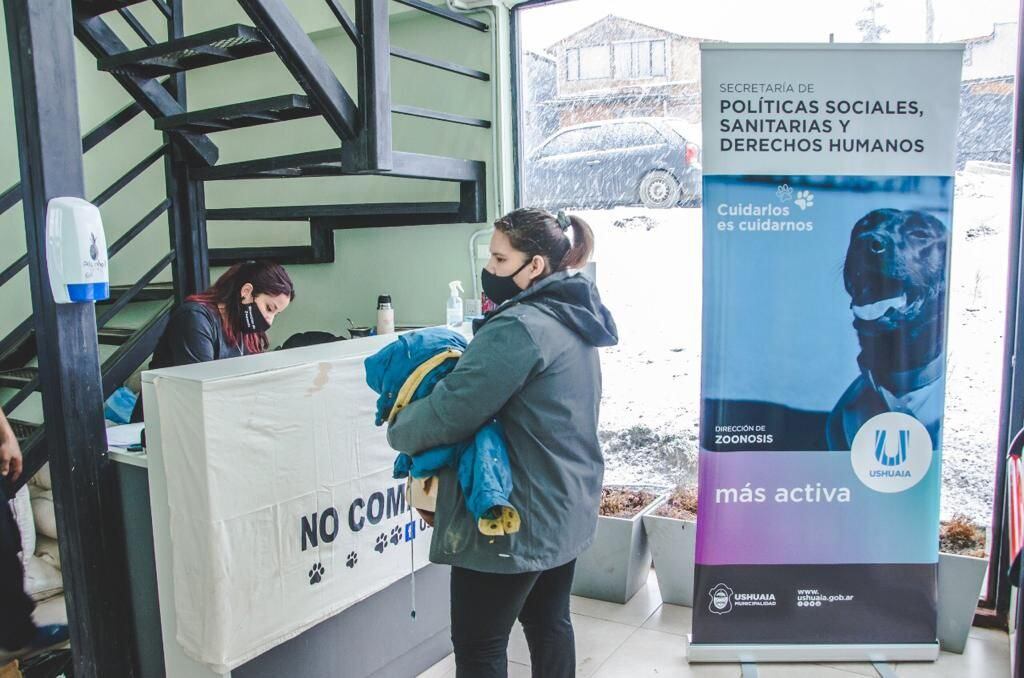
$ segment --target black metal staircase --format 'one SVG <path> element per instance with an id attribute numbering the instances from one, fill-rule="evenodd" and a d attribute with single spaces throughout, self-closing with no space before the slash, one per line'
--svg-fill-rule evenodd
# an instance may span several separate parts
<path id="1" fill-rule="evenodd" d="M 96 57 L 99 70 L 109 72 L 136 101 L 82 138 L 86 152 L 144 111 L 154 119 L 155 129 L 164 133 L 164 144 L 138 161 L 130 170 L 92 200 L 102 205 L 162 158 L 168 178 L 168 196 L 108 248 L 112 258 L 165 212 L 172 223 L 172 249 L 135 284 L 115 289 L 109 301 L 96 307 L 99 344 L 114 348 L 102 365 L 104 396 L 109 396 L 151 353 L 175 302 L 200 287 L 210 265 L 221 266 L 251 258 L 271 258 L 286 264 L 333 263 L 335 229 L 484 222 L 486 175 L 482 161 L 394 151 L 390 118 L 395 114 L 487 128 L 490 121 L 411 106 L 391 105 L 390 58 L 396 58 L 481 81 L 489 80 L 489 74 L 391 45 L 387 0 L 357 0 L 355 21 L 337 0 L 324 0 L 357 50 L 359 90 L 356 104 L 282 0 L 236 0 L 255 25 L 234 24 L 192 35 L 184 35 L 180 0 L 149 0 L 167 17 L 168 40 L 158 43 L 129 9 L 147 0 L 72 0 L 75 36 Z M 205 208 L 203 183 L 213 181 L 366 175 L 458 183 L 458 201 Z M 301 92 L 189 111 L 184 103 L 184 72 L 271 53 L 275 53 L 294 78 Z M 313 117 L 323 118 L 338 137 L 338 145 L 324 150 L 218 164 L 218 148 L 207 136 L 221 131 Z M 39 388 L 34 360 L 34 326 L 29 318 L 0 342 L 0 401 L 10 413 Z M 206 248 L 207 221 L 307 222 L 311 232 L 308 246 Z M 38 423 L 14 421 L 27 461 L 22 483 L 46 462 L 45 431 Z M 477 31 L 488 31 L 488 25 L 420 0 L 395 0 L 401 4 Z M 140 326 L 120 327 L 116 318 L 128 305 L 154 301 L 151 317 Z M 146 46 L 130 50 L 108 24 L 105 15 L 117 12 Z M 0 214 L 21 199 L 18 185 L 0 195 Z M 24 256 L 0 273 L 1 285 L 28 265 Z M 174 285 L 152 282 L 169 266 L 174 272 Z"/>
<path id="2" fill-rule="evenodd" d="M 28 268 L 34 313 L 0 341 L 0 403 L 8 415 L 39 393 L 46 421 L 11 420 L 26 459 L 20 487 L 50 458 L 63 560 L 76 676 L 132 676 L 135 646 L 125 590 L 127 574 L 118 492 L 97 410 L 151 354 L 174 305 L 209 284 L 209 267 L 261 256 L 292 264 L 333 262 L 336 229 L 482 222 L 486 214 L 484 162 L 404 152 L 392 147 L 392 115 L 411 116 L 473 127 L 490 127 L 487 120 L 391 102 L 390 60 L 394 58 L 480 81 L 490 80 L 488 73 L 393 46 L 390 39 L 388 0 L 357 0 L 354 21 L 338 0 L 323 0 L 356 49 L 358 92 L 351 97 L 282 0 L 236 0 L 253 25 L 233 25 L 185 36 L 181 0 L 73 0 L 69 3 L 4 0 L 23 182 L 0 194 L 0 215 L 25 199 L 26 253 L 0 272 L 0 286 Z M 163 138 L 153 151 L 140 150 L 132 168 L 91 199 L 100 206 L 132 186 L 146 170 L 163 160 L 166 194 L 107 248 L 116 271 L 125 249 L 164 214 L 169 224 L 169 247 L 136 282 L 114 288 L 110 299 L 90 309 L 74 305 L 57 307 L 47 293 L 43 212 L 48 199 L 60 195 L 83 196 L 84 177 L 79 153 L 74 79 L 63 75 L 75 69 L 69 22 L 77 39 L 134 100 L 80 139 L 86 153 L 145 111 Z M 262 179 L 365 175 L 457 183 L 457 201 L 205 208 L 205 182 Z M 198 110 L 187 108 L 185 73 L 270 53 L 276 55 L 298 84 L 296 92 Z M 325 121 L 339 142 L 324 150 L 218 164 L 219 150 L 209 136 L 221 131 L 316 117 Z M 311 231 L 308 246 L 207 248 L 207 221 L 307 222 Z M 488 25 L 422 0 L 394 0 L 410 8 L 476 31 L 489 31 Z M 131 10 L 143 4 L 155 6 L 166 21 L 165 40 L 159 41 Z M 116 14 L 143 45 L 130 49 L 107 22 Z M 172 283 L 156 282 L 169 269 Z"/>
<path id="3" fill-rule="evenodd" d="M 204 134 L 253 126 L 282 121 L 300 119 L 319 115 L 305 95 L 292 94 L 279 96 L 232 105 L 222 106 L 160 118 L 155 121 L 156 129 L 164 131 Z"/>
<path id="4" fill-rule="evenodd" d="M 391 114 L 406 115 L 477 127 L 490 127 L 490 121 L 417 107 L 391 105 L 389 59 L 394 57 L 482 81 L 489 80 L 489 74 L 390 45 L 387 0 L 358 0 L 355 22 L 336 0 L 325 1 L 359 52 L 359 108 L 352 99 L 282 0 L 237 0 L 255 26 L 235 24 L 133 50 L 127 49 L 94 12 L 78 16 L 76 32 L 98 58 L 98 67 L 125 81 L 130 92 L 157 77 L 275 52 L 303 90 L 303 94 L 290 94 L 193 111 L 146 108 L 154 116 L 156 129 L 184 138 L 197 147 L 208 142 L 204 134 L 317 116 L 323 118 L 339 137 L 338 148 L 216 165 L 209 154 L 191 155 L 188 175 L 198 182 L 231 180 L 366 175 L 448 181 L 460 184 L 458 206 L 448 203 L 310 206 L 206 210 L 205 220 L 309 221 L 310 245 L 271 248 L 218 248 L 209 253 L 210 264 L 223 265 L 254 256 L 268 256 L 290 264 L 329 263 L 334 260 L 333 229 L 476 222 L 485 220 L 485 175 L 483 162 L 397 152 L 391 148 Z M 400 3 L 476 30 L 487 31 L 487 25 L 425 2 L 406 0 Z"/>
<path id="5" fill-rule="evenodd" d="M 109 396 L 138 368 L 152 351 L 173 306 L 174 288 L 168 283 L 151 284 L 153 279 L 168 266 L 174 255 L 172 251 L 164 256 L 154 269 L 135 285 L 112 288 L 110 300 L 96 305 L 98 341 L 101 345 L 116 347 L 102 364 L 104 397 Z M 8 416 L 40 389 L 39 371 L 34 362 L 37 354 L 34 322 L 31 316 L 0 340 L 0 401 Z M 11 418 L 12 424 L 25 458 L 25 470 L 13 489 L 18 489 L 46 463 L 45 432 L 41 423 Z M 82 138 L 83 151 L 87 152 L 112 135 L 143 111 L 138 104 L 132 103 L 119 111 Z M 133 182 L 146 169 L 165 156 L 167 149 L 163 145 L 143 158 L 91 201 L 100 206 Z M 108 256 L 116 263 L 116 255 L 171 207 L 170 200 L 163 200 L 108 247 Z M 160 301 L 141 326 L 131 327 L 120 326 L 114 321 L 118 313 L 130 303 Z M 0 199 L 0 213 L 12 208 L 21 200 L 21 187 L 19 183 L 5 192 Z M 27 255 L 20 258 L 0 273 L 0 285 L 6 282 L 27 267 Z"/>
<path id="6" fill-rule="evenodd" d="M 98 59 L 98 66 L 100 70 L 122 75 L 150 78 L 166 75 L 271 52 L 273 48 L 255 28 L 236 24 L 135 50 L 125 51 Z"/>

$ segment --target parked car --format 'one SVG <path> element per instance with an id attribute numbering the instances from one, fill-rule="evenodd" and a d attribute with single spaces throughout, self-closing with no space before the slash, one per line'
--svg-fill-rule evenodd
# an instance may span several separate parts
<path id="1" fill-rule="evenodd" d="M 590 122 L 566 128 L 555 133 L 530 153 L 524 166 L 524 203 L 552 208 L 568 207 L 587 208 L 626 205 L 641 205 L 652 208 L 669 208 L 681 204 L 696 206 L 701 205 L 701 152 L 695 126 L 678 118 L 630 118 Z"/>

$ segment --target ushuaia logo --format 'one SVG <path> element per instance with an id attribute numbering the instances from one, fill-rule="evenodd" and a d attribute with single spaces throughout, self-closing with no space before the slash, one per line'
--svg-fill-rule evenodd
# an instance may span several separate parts
<path id="1" fill-rule="evenodd" d="M 733 607 L 732 602 L 733 591 L 725 584 L 719 583 L 709 591 L 710 596 L 709 609 L 711 613 L 722 615 L 731 612 Z"/>
<path id="2" fill-rule="evenodd" d="M 875 491 L 886 493 L 902 492 L 913 487 L 925 477 L 931 465 L 933 453 L 931 436 L 922 423 L 911 415 L 897 412 L 886 412 L 871 418 L 858 431 L 851 446 L 851 463 L 858 478 L 864 485 Z"/>
<path id="3" fill-rule="evenodd" d="M 720 583 L 709 590 L 710 599 L 709 604 L 709 611 L 714 614 L 723 615 L 732 611 L 734 607 L 774 607 L 778 604 L 774 593 L 756 592 L 735 592 L 724 583 Z"/>
<path id="4" fill-rule="evenodd" d="M 902 465 L 907 459 L 907 451 L 910 434 L 909 430 L 902 429 L 898 431 L 898 448 L 896 454 L 892 455 L 888 453 L 886 445 L 887 441 L 887 430 L 875 430 L 875 457 L 878 462 L 884 466 L 890 467 Z"/>

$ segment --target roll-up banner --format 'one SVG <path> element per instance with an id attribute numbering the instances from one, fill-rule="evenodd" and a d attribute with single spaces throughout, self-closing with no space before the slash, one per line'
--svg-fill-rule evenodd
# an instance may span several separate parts
<path id="1" fill-rule="evenodd" d="M 702 49 L 703 142 L 704 146 L 702 412 L 694 612 L 691 661 L 838 659 L 895 660 L 935 659 L 940 476 L 950 242 L 962 48 L 954 45 L 711 45 Z"/>

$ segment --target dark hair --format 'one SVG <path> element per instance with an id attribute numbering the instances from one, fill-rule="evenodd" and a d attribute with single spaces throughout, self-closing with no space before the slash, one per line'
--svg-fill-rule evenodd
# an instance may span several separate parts
<path id="1" fill-rule="evenodd" d="M 185 301 L 202 303 L 214 309 L 221 318 L 226 337 L 231 345 L 238 346 L 244 344 L 246 354 L 265 352 L 269 346 L 269 339 L 265 333 L 244 334 L 242 330 L 241 288 L 247 283 L 251 283 L 253 287 L 252 297 L 262 294 L 273 296 L 287 294 L 290 301 L 296 298 L 293 283 L 283 267 L 275 263 L 267 261 L 248 261 L 233 266 L 223 273 L 211 287 L 204 292 L 190 296 Z M 219 308 L 223 304 L 224 314 L 220 313 Z"/>
<path id="2" fill-rule="evenodd" d="M 494 221 L 494 226 L 508 237 L 513 248 L 526 254 L 530 258 L 539 255 L 548 260 L 548 273 L 583 267 L 593 252 L 594 236 L 591 227 L 580 217 L 561 213 L 557 216 L 543 209 L 531 208 L 519 208 Z M 573 234 L 571 242 L 567 232 L 570 226 Z"/>

